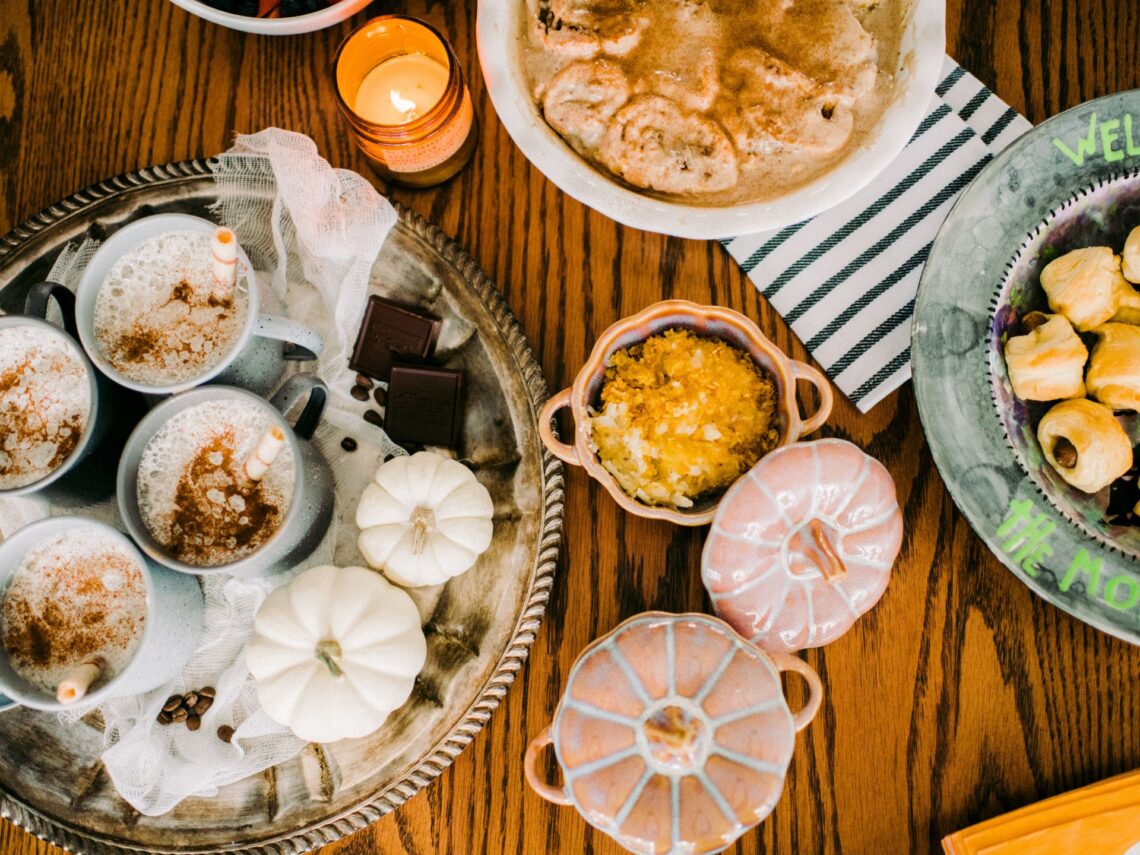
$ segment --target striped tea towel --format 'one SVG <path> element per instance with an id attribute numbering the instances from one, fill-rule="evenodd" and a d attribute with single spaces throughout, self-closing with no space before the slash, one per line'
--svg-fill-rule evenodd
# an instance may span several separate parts
<path id="1" fill-rule="evenodd" d="M 911 319 L 921 270 L 935 235 L 960 192 L 992 157 L 1031 127 L 1029 123 L 948 56 L 931 108 L 905 149 L 886 171 L 855 196 L 815 218 L 775 231 L 721 241 L 840 389 L 864 412 L 910 378 L 910 337 Z"/>

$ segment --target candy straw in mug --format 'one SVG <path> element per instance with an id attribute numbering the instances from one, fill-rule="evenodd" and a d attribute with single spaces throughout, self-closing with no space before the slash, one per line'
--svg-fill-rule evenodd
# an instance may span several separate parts
<path id="1" fill-rule="evenodd" d="M 220 227 L 215 230 L 211 242 L 212 264 L 212 294 L 222 300 L 231 294 L 236 284 L 237 264 L 237 244 L 236 237 L 233 231 L 224 227 Z"/>
<path id="2" fill-rule="evenodd" d="M 91 687 L 100 677 L 105 669 L 105 661 L 100 657 L 95 657 L 71 669 L 60 682 L 57 687 L 56 698 L 60 704 L 71 704 L 83 698 Z"/>
<path id="3" fill-rule="evenodd" d="M 281 428 L 275 425 L 270 428 L 262 437 L 253 451 L 245 461 L 243 467 L 245 474 L 250 481 L 257 482 L 262 479 L 284 446 L 285 438 Z"/>

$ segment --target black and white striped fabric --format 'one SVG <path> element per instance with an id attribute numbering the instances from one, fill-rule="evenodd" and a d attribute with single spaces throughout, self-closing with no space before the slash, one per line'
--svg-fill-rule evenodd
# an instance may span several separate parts
<path id="1" fill-rule="evenodd" d="M 864 412 L 910 378 L 910 332 L 912 312 L 921 270 L 937 231 L 960 192 L 993 156 L 1031 127 L 1029 122 L 948 57 L 930 110 L 899 158 L 880 176 L 857 195 L 818 217 L 775 231 L 721 241 L 766 298 L 785 319 L 836 385 Z"/>

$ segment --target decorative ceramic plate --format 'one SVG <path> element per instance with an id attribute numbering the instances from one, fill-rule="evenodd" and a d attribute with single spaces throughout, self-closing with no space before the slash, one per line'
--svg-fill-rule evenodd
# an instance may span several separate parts
<path id="1" fill-rule="evenodd" d="M 1038 280 L 1041 268 L 1056 256 L 1080 247 L 1108 244 L 1118 254 L 1130 229 L 1140 224 L 1140 89 L 1098 99 L 1054 117 L 1019 139 L 983 170 L 963 194 L 940 231 L 923 273 L 916 304 L 912 346 L 912 367 L 920 415 L 936 464 L 960 509 L 994 554 L 1035 592 L 1081 620 L 1134 643 L 1140 643 L 1140 522 L 1130 510 L 1139 497 L 1135 468 L 1110 488 L 1089 496 L 1067 485 L 1046 462 L 1034 431 L 1048 404 L 1023 403 L 1012 394 L 1003 354 L 1005 339 L 1020 332 L 1019 321 L 1030 310 L 1048 308 Z M 1117 414 L 1135 445 L 1140 444 L 1140 422 L 1134 414 Z"/>
<path id="2" fill-rule="evenodd" d="M 410 700 L 374 736 L 322 746 L 309 745 L 298 758 L 222 789 L 216 798 L 189 798 L 163 817 L 143 817 L 118 797 L 99 759 L 100 722 L 89 717 L 71 726 L 42 713 L 17 709 L 0 715 L 0 814 L 42 838 L 77 852 L 104 853 L 144 850 L 181 853 L 238 849 L 261 853 L 295 853 L 310 850 L 367 826 L 429 784 L 469 743 L 505 694 L 534 639 L 550 588 L 561 535 L 562 466 L 544 450 L 537 432 L 537 412 L 547 396 L 541 373 L 521 331 L 494 286 L 465 251 L 415 214 L 400 208 L 400 219 L 376 262 L 388 290 L 430 297 L 432 311 L 475 327 L 462 354 L 471 389 L 463 450 L 495 501 L 495 536 L 486 565 L 497 569 L 492 585 L 473 570 L 446 585 L 425 626 L 429 657 Z M 0 309 L 17 311 L 28 285 L 43 280 L 64 244 L 88 236 L 100 238 L 129 220 L 158 212 L 205 214 L 215 195 L 210 161 L 190 161 L 147 169 L 106 181 L 55 205 L 0 238 Z"/>

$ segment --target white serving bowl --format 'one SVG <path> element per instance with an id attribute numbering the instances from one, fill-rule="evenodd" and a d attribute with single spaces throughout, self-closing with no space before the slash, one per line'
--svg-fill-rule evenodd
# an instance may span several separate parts
<path id="1" fill-rule="evenodd" d="M 778 197 L 759 202 L 729 206 L 701 206 L 664 201 L 636 191 L 582 158 L 553 131 L 541 115 L 526 77 L 523 56 L 527 41 L 523 29 L 528 4 L 523 0 L 478 0 L 477 17 L 478 54 L 490 96 L 500 119 L 525 156 L 566 194 L 625 225 L 686 238 L 713 239 L 776 229 L 807 219 L 851 197 L 878 175 L 897 157 L 924 117 L 932 101 L 945 51 L 945 5 L 943 0 L 910 0 L 896 73 L 898 81 L 896 94 L 874 131 L 838 165 L 821 176 Z"/>
<path id="2" fill-rule="evenodd" d="M 343 0 L 318 11 L 290 17 L 274 18 L 259 18 L 222 11 L 198 0 L 170 0 L 176 5 L 195 15 L 228 28 L 246 32 L 271 35 L 287 35 L 314 31 L 326 28 L 346 19 L 367 6 L 371 0 Z"/>

